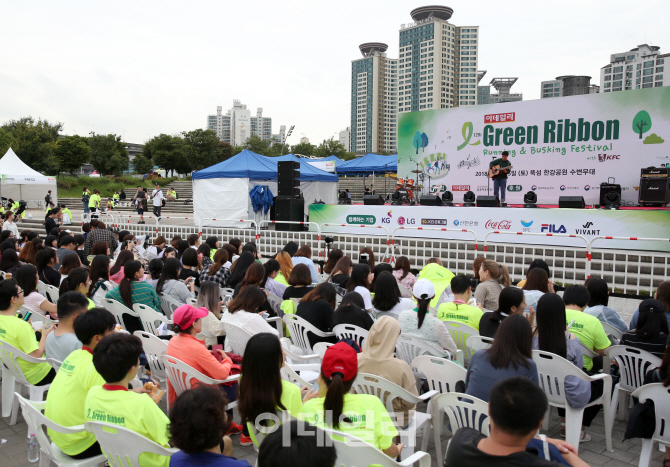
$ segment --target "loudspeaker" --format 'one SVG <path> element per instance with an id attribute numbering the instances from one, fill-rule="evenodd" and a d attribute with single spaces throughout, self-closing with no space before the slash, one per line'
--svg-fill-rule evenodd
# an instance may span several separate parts
<path id="1" fill-rule="evenodd" d="M 581 209 L 585 208 L 585 204 L 583 196 L 559 196 L 559 208 L 577 208 Z"/>
<path id="2" fill-rule="evenodd" d="M 300 170 L 296 170 L 300 168 L 300 163 L 292 161 L 280 161 L 278 164 L 278 196 L 291 197 L 297 198 L 300 194 L 299 185 L 300 187 L 300 181 L 296 179 L 300 176 Z"/>
<path id="3" fill-rule="evenodd" d="M 479 207 L 499 207 L 499 201 L 495 196 L 481 195 L 477 197 L 476 205 Z"/>
<path id="4" fill-rule="evenodd" d="M 364 203 L 364 205 L 384 205 L 384 200 L 382 196 L 380 195 L 364 195 L 363 199 Z"/>
<path id="5" fill-rule="evenodd" d="M 609 204 L 611 204 L 606 197 L 609 193 L 615 193 L 619 195 L 619 200 L 621 197 L 621 185 L 613 183 L 609 183 L 609 179 L 607 183 L 604 182 L 600 184 L 600 205 L 604 207 Z"/>
<path id="6" fill-rule="evenodd" d="M 641 178 L 639 188 L 639 196 L 638 200 L 639 204 L 650 205 L 665 205 L 670 203 L 670 190 L 668 190 L 668 178 Z"/>
<path id="7" fill-rule="evenodd" d="M 306 226 L 298 224 L 288 224 L 278 223 L 281 221 L 304 222 L 304 199 L 284 196 L 277 196 L 275 199 L 275 219 L 277 223 L 275 226 L 275 230 L 280 231 L 302 231 L 306 230 Z"/>
<path id="8" fill-rule="evenodd" d="M 437 195 L 425 195 L 420 197 L 420 204 L 426 206 L 442 206 L 442 199 Z"/>

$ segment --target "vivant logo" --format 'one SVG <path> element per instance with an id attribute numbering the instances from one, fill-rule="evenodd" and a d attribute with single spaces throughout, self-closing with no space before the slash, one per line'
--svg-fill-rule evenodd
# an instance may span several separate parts
<path id="1" fill-rule="evenodd" d="M 590 227 L 594 226 L 594 223 L 589 221 L 584 224 L 582 229 L 575 229 L 575 233 L 579 235 L 600 235 L 600 230 L 598 229 L 591 229 Z"/>
<path id="2" fill-rule="evenodd" d="M 485 228 L 490 229 L 510 230 L 512 224 L 511 221 L 507 220 L 497 221 L 493 221 L 489 219 L 485 224 Z"/>
<path id="3" fill-rule="evenodd" d="M 556 225 L 552 224 L 542 224 L 541 227 L 541 232 L 554 233 L 558 234 L 567 233 L 566 229 L 563 224 L 558 227 Z"/>
<path id="4" fill-rule="evenodd" d="M 593 225 L 593 223 L 592 222 L 588 222 L 583 225 L 583 228 L 587 229 Z"/>
<path id="5" fill-rule="evenodd" d="M 620 160 L 620 157 L 622 156 L 618 155 L 598 154 L 598 158 L 599 162 L 603 162 L 613 160 Z"/>

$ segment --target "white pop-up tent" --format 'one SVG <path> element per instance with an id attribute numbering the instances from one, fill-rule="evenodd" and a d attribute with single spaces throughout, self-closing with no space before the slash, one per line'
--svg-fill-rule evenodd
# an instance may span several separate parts
<path id="1" fill-rule="evenodd" d="M 301 162 L 300 188 L 305 197 L 305 214 L 308 214 L 308 206 L 314 199 L 321 200 L 327 204 L 337 203 L 337 193 L 338 179 L 337 175 L 328 173 L 303 163 L 296 156 L 288 155 L 281 157 L 267 157 L 245 150 L 231 158 L 215 165 L 192 173 L 193 189 L 194 217 L 199 220 L 212 219 L 255 219 L 268 218 L 254 213 L 249 193 L 255 185 L 267 185 L 275 197 L 277 193 L 277 162 L 284 160 L 295 160 Z M 223 226 L 229 223 L 215 221 L 206 221 L 205 225 Z"/>
<path id="2" fill-rule="evenodd" d="M 28 208 L 42 208 L 47 191 L 52 189 L 52 199 L 55 204 L 57 201 L 57 189 L 56 178 L 43 175 L 25 164 L 10 147 L 5 154 L 0 160 L 0 196 L 3 198 L 11 198 L 15 201 L 24 200 L 28 203 Z"/>

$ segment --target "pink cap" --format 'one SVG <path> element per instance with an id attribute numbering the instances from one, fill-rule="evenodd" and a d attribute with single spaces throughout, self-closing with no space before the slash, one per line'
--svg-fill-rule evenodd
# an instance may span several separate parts
<path id="1" fill-rule="evenodd" d="M 173 314 L 173 322 L 183 330 L 187 329 L 192 326 L 195 321 L 208 315 L 209 311 L 206 307 L 196 308 L 189 304 L 185 304 L 178 307 Z"/>

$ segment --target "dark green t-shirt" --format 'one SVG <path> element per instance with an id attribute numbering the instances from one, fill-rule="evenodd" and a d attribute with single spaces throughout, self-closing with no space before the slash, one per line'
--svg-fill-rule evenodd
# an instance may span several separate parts
<path id="1" fill-rule="evenodd" d="M 499 158 L 492 161 L 489 166 L 491 168 L 499 165 L 502 168 L 511 166 L 511 162 L 509 160 L 505 161 L 501 158 Z M 509 175 L 505 172 L 500 172 L 499 174 L 494 176 L 493 178 L 496 179 L 507 179 Z"/>

